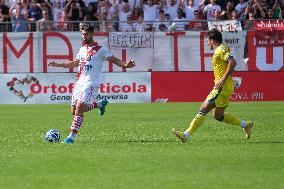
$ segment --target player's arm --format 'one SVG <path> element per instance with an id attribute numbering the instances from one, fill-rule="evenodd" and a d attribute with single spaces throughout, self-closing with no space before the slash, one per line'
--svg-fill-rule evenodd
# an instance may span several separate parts
<path id="1" fill-rule="evenodd" d="M 234 69 L 237 64 L 234 58 L 232 57 L 234 56 L 229 56 L 231 57 L 228 57 L 227 61 L 228 65 L 227 69 L 225 73 L 221 79 L 224 81 L 228 78 L 228 76 L 232 75 L 234 71 Z"/>
<path id="2" fill-rule="evenodd" d="M 114 56 L 111 56 L 108 60 L 112 62 L 118 66 L 124 68 L 130 68 L 135 67 L 135 61 L 131 60 L 127 62 L 124 61 Z"/>
<path id="3" fill-rule="evenodd" d="M 74 61 L 70 61 L 66 63 L 57 63 L 53 61 L 48 63 L 48 66 L 55 67 L 69 68 L 78 67 L 79 65 L 79 60 L 72 60 Z"/>
<path id="4" fill-rule="evenodd" d="M 232 75 L 237 64 L 234 58 L 232 57 L 234 56 L 229 56 L 227 59 L 228 66 L 226 70 L 226 71 L 221 79 L 215 83 L 215 87 L 213 88 L 218 89 L 220 89 L 223 85 L 225 81 L 228 77 L 228 76 Z"/>

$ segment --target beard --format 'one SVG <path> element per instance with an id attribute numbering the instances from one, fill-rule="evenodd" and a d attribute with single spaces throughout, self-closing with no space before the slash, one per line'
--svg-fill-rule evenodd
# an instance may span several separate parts
<path id="1" fill-rule="evenodd" d="M 92 40 L 90 39 L 84 39 L 85 44 L 87 44 L 91 43 Z"/>

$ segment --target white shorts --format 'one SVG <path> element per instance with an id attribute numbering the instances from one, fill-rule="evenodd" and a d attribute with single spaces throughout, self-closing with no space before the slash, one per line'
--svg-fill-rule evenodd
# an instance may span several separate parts
<path id="1" fill-rule="evenodd" d="M 89 104 L 95 100 L 94 98 L 97 96 L 99 87 L 95 86 L 89 86 L 78 84 L 76 84 L 74 88 L 72 96 L 72 100 L 71 105 L 74 106 L 75 106 L 78 101 L 83 102 L 81 103 Z"/>

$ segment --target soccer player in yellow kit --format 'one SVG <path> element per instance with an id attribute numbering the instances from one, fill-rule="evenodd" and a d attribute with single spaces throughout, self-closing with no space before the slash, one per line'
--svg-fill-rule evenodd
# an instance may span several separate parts
<path id="1" fill-rule="evenodd" d="M 181 132 L 173 128 L 172 131 L 175 136 L 180 139 L 182 143 L 186 142 L 189 138 L 197 129 L 204 121 L 207 113 L 213 110 L 213 115 L 216 120 L 227 123 L 233 125 L 240 126 L 245 132 L 247 140 L 249 139 L 252 133 L 253 123 L 241 119 L 226 112 L 225 111 L 226 107 L 228 106 L 230 97 L 234 90 L 232 74 L 237 63 L 236 63 L 235 59 L 231 56 L 229 48 L 222 43 L 222 35 L 220 31 L 216 29 L 213 29 L 208 32 L 207 40 L 208 38 L 208 45 L 211 50 L 215 50 L 212 61 L 215 80 L 214 81 L 215 84 L 213 89 L 202 104 L 198 113 L 192 121 L 189 127 L 185 132 Z"/>

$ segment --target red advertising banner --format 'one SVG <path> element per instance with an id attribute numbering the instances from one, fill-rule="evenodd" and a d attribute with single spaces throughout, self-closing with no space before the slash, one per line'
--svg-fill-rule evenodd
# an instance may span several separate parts
<path id="1" fill-rule="evenodd" d="M 284 71 L 284 45 L 279 46 L 273 45 L 269 41 L 270 47 L 267 42 L 265 42 L 268 46 L 257 46 L 255 41 L 260 40 L 266 36 L 267 35 L 263 34 L 265 36 L 259 36 L 263 31 L 253 32 L 255 31 L 249 31 L 247 34 L 247 54 L 246 52 L 248 59 L 248 71 Z M 268 40 L 273 38 L 270 36 L 268 36 Z M 256 34 L 257 36 L 258 34 L 258 39 L 256 39 Z M 282 36 L 282 33 L 278 36 Z M 262 42 L 258 42 L 258 44 L 262 43 Z M 281 31 L 276 31 L 279 32 Z"/>
<path id="2" fill-rule="evenodd" d="M 284 21 L 282 20 L 269 20 L 267 21 L 254 21 L 254 24 L 253 25 L 255 30 L 271 30 L 269 31 L 274 30 L 284 30 Z"/>
<path id="3" fill-rule="evenodd" d="M 205 99 L 214 85 L 213 80 L 213 72 L 153 72 L 151 77 L 152 83 L 152 102 L 199 102 L 205 100 Z M 281 81 L 284 81 L 284 74 L 280 72 L 237 72 L 234 77 L 236 84 L 236 88 L 231 98 L 232 101 L 277 101 L 284 100 L 284 83 Z"/>
<path id="4" fill-rule="evenodd" d="M 256 42 L 256 46 L 261 47 L 280 47 L 284 46 L 284 31 L 257 31 L 255 32 Z"/>

